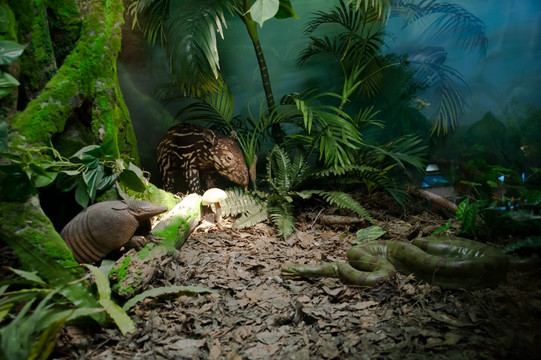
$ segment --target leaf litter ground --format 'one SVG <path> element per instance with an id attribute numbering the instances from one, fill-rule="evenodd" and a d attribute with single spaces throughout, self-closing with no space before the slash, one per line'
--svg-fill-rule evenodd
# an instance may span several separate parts
<path id="1" fill-rule="evenodd" d="M 279 276 L 281 265 L 288 262 L 316 264 L 325 261 L 343 261 L 358 228 L 369 225 L 337 226 L 322 225 L 318 220 L 320 208 L 298 215 L 297 231 L 286 241 L 279 240 L 270 226 L 264 223 L 248 229 L 232 229 L 228 218 L 222 227 L 201 227 L 194 232 L 183 247 L 179 258 L 164 257 L 147 286 L 190 285 L 205 287 L 216 291 L 212 294 L 190 296 L 170 296 L 144 300 L 129 312 L 138 328 L 135 333 L 125 337 L 112 325 L 95 331 L 66 326 L 58 339 L 55 355 L 58 359 L 351 359 L 541 359 L 541 304 L 540 269 L 509 273 L 506 282 L 495 288 L 470 291 L 445 289 L 417 281 L 411 276 L 399 275 L 392 281 L 373 288 L 366 288 L 344 285 L 337 279 L 298 279 Z M 384 201 L 379 197 L 362 201 L 380 226 L 387 231 L 384 238 L 405 240 L 429 234 L 447 221 L 414 203 L 401 213 L 392 202 Z M 325 208 L 324 213 L 335 214 L 337 209 Z"/>

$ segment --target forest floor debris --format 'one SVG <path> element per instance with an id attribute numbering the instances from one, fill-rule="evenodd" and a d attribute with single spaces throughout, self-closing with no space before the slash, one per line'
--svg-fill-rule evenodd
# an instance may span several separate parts
<path id="1" fill-rule="evenodd" d="M 165 259 L 148 286 L 194 285 L 216 290 L 215 294 L 188 296 L 166 296 L 142 301 L 129 312 L 138 328 L 135 333 L 125 337 L 112 325 L 108 328 L 83 331 L 72 326 L 65 327 L 58 340 L 54 359 L 322 359 L 526 359 L 541 358 L 541 269 L 509 273 L 506 282 L 493 289 L 466 290 L 448 290 L 415 280 L 412 276 L 399 275 L 391 282 L 368 288 L 345 285 L 337 279 L 299 279 L 280 276 L 281 265 L 288 262 L 316 264 L 325 261 L 343 261 L 358 228 L 366 225 L 343 225 L 332 228 L 317 221 L 318 210 L 298 215 L 297 231 L 286 241 L 279 240 L 270 226 L 262 224 L 243 230 L 231 229 L 231 219 L 226 219 L 221 227 L 202 227 L 193 233 L 183 247 L 179 259 Z M 404 240 L 428 234 L 447 220 L 422 208 L 421 203 L 410 204 L 403 214 L 392 204 L 386 208 L 371 200 L 363 202 L 381 228 L 387 230 L 386 238 Z M 324 213 L 333 214 L 335 210 L 327 208 Z"/>

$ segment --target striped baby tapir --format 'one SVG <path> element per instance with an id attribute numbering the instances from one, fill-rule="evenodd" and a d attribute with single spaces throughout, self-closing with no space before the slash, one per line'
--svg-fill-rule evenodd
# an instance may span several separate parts
<path id="1" fill-rule="evenodd" d="M 248 170 L 241 150 L 236 142 L 217 131 L 186 123 L 180 123 L 170 128 L 160 140 L 157 149 L 157 159 L 162 179 L 162 186 L 165 191 L 175 192 L 175 179 L 177 175 L 183 174 L 190 192 L 201 194 L 203 189 L 200 176 L 204 178 L 206 189 L 216 186 L 216 173 L 233 182 L 243 186 L 248 185 L 249 179 Z"/>

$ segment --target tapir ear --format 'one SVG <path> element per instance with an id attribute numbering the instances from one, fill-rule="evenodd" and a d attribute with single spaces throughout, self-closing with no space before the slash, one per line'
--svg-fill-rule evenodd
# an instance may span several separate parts
<path id="1" fill-rule="evenodd" d="M 204 129 L 203 132 L 203 138 L 208 142 L 213 145 L 215 144 L 216 139 L 216 135 L 212 130 L 208 129 Z"/>

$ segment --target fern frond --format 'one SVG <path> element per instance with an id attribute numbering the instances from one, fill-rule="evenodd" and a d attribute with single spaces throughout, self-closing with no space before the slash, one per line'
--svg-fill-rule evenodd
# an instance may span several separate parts
<path id="1" fill-rule="evenodd" d="M 273 205 L 268 207 L 268 213 L 270 214 L 270 218 L 277 228 L 278 234 L 282 239 L 287 239 L 294 231 L 295 218 L 292 213 L 293 206 L 288 203 L 282 203 L 278 205 Z"/>
<path id="2" fill-rule="evenodd" d="M 237 229 L 249 227 L 265 221 L 269 218 L 266 203 L 262 203 L 259 208 L 253 210 L 242 215 L 234 222 L 233 227 Z"/>
<path id="3" fill-rule="evenodd" d="M 311 166 L 308 163 L 305 155 L 302 151 L 298 150 L 295 155 L 291 164 L 290 174 L 293 181 L 293 184 L 291 190 L 295 189 L 311 176 L 312 172 Z"/>
<path id="4" fill-rule="evenodd" d="M 264 201 L 258 197 L 255 196 L 250 193 L 244 193 L 238 189 L 232 190 L 226 190 L 227 198 L 221 202 L 222 211 L 224 216 L 234 216 L 259 212 L 263 205 Z"/>
<path id="5" fill-rule="evenodd" d="M 357 201 L 347 194 L 342 192 L 334 191 L 322 191 L 318 193 L 320 194 L 326 202 L 327 201 L 329 204 L 338 206 L 340 208 L 345 208 L 353 211 L 362 217 L 373 223 L 373 219 L 366 209 Z"/>
<path id="6" fill-rule="evenodd" d="M 291 161 L 288 155 L 282 148 L 275 146 L 269 154 L 267 158 L 267 180 L 272 187 L 280 194 L 284 194 L 291 190 L 293 180 L 290 173 L 292 165 L 291 166 Z"/>
<path id="7" fill-rule="evenodd" d="M 371 166 L 351 164 L 350 165 L 346 165 L 339 167 L 330 167 L 319 171 L 314 173 L 314 177 L 318 177 L 338 176 L 354 172 L 358 172 L 362 173 L 367 172 L 375 172 L 379 170 Z"/>

